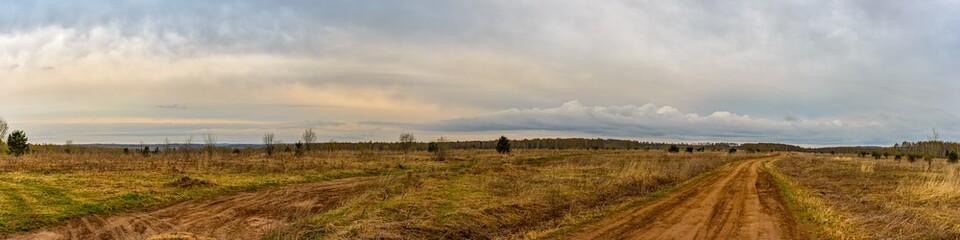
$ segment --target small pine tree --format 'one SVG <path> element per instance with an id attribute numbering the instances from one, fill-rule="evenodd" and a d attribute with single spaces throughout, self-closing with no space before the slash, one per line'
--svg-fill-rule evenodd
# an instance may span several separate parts
<path id="1" fill-rule="evenodd" d="M 28 143 L 28 139 L 24 132 L 20 130 L 16 130 L 11 133 L 8 137 L 6 143 L 8 144 L 9 154 L 16 156 L 20 156 L 26 154 L 30 152 L 29 144 Z"/>
<path id="2" fill-rule="evenodd" d="M 151 151 L 149 147 L 148 146 L 144 146 L 144 147 L 141 152 L 141 153 L 143 157 L 147 157 L 149 156 Z"/>
<path id="3" fill-rule="evenodd" d="M 498 140 L 496 146 L 496 151 L 500 154 L 505 154 L 510 152 L 511 150 L 510 142 L 508 138 L 504 136 L 501 136 Z"/>

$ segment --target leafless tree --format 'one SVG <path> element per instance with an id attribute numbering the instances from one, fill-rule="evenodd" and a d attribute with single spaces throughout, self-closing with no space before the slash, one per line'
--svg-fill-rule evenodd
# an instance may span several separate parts
<path id="1" fill-rule="evenodd" d="M 163 143 L 163 148 L 164 154 L 167 154 L 169 152 L 171 144 L 171 142 L 168 137 L 165 137 Z"/>
<path id="2" fill-rule="evenodd" d="M 9 127 L 8 124 L 4 118 L 0 117 L 0 142 L 3 142 L 5 138 Z"/>
<path id="3" fill-rule="evenodd" d="M 206 131 L 202 137 L 204 142 L 204 149 L 208 155 L 208 159 L 212 158 L 214 152 L 217 139 L 214 133 L 210 130 Z"/>
<path id="4" fill-rule="evenodd" d="M 304 151 L 308 154 L 311 150 L 312 146 L 316 141 L 317 136 L 316 135 L 312 128 L 310 128 L 304 131 L 302 138 L 302 141 L 304 145 Z"/>
<path id="5" fill-rule="evenodd" d="M 264 148 L 265 151 L 268 156 L 272 156 L 275 150 L 276 145 L 275 147 L 276 142 L 274 133 L 265 133 L 262 140 L 263 140 Z"/>
<path id="6" fill-rule="evenodd" d="M 428 150 L 434 154 L 434 160 L 439 161 L 443 161 L 446 159 L 448 147 L 448 141 L 445 137 L 441 136 L 440 138 L 430 143 L 429 142 Z"/>
<path id="7" fill-rule="evenodd" d="M 191 150 L 193 138 L 192 134 L 185 139 L 184 146 L 181 147 L 184 154 L 185 160 L 189 161 L 190 160 Z"/>
<path id="8" fill-rule="evenodd" d="M 404 133 L 400 135 L 399 141 L 401 150 L 405 153 L 409 152 L 410 151 L 415 147 L 416 141 L 415 136 L 411 133 Z"/>
<path id="9" fill-rule="evenodd" d="M 1 117 L 0 118 L 0 154 L 4 153 L 6 151 L 7 147 L 5 142 L 8 129 L 8 125 L 6 121 L 6 120 Z"/>

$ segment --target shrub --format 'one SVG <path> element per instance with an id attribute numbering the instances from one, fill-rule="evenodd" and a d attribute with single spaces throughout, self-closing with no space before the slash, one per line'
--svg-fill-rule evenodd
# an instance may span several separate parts
<path id="1" fill-rule="evenodd" d="M 907 160 L 912 163 L 913 162 L 915 162 L 921 156 L 918 154 L 908 154 L 907 156 Z"/>
<path id="2" fill-rule="evenodd" d="M 304 155 L 305 150 L 303 141 L 302 143 L 299 141 L 295 143 L 295 148 L 294 152 L 295 156 L 299 157 Z"/>
<path id="3" fill-rule="evenodd" d="M 446 159 L 447 151 L 447 139 L 441 136 L 438 140 L 433 141 L 428 144 L 428 151 L 432 152 L 434 156 L 434 160 L 439 161 L 443 161 Z"/>
<path id="4" fill-rule="evenodd" d="M 406 153 L 410 151 L 415 149 L 416 145 L 416 140 L 413 134 L 409 133 L 402 133 L 399 138 L 400 150 Z"/>
<path id="5" fill-rule="evenodd" d="M 7 142 L 9 150 L 9 153 L 15 156 L 20 156 L 30 152 L 28 141 L 28 139 L 24 132 L 20 130 L 16 130 L 11 133 L 7 138 Z"/>
<path id="6" fill-rule="evenodd" d="M 679 147 L 678 147 L 675 145 L 671 145 L 668 150 L 669 151 L 667 152 L 676 153 L 680 151 Z"/>
<path id="7" fill-rule="evenodd" d="M 692 153 L 694 150 L 694 148 L 692 147 L 686 147 L 685 151 L 689 153 Z"/>
<path id="8" fill-rule="evenodd" d="M 957 153 L 959 152 L 953 151 L 949 151 L 947 154 L 948 159 L 948 163 L 954 164 L 960 161 L 960 154 Z"/>
<path id="9" fill-rule="evenodd" d="M 895 158 L 893 159 L 898 161 L 902 159 L 902 155 L 901 154 L 897 154 L 893 157 Z"/>
<path id="10" fill-rule="evenodd" d="M 730 148 L 728 151 L 728 153 L 736 153 L 737 149 L 733 148 Z"/>
<path id="11" fill-rule="evenodd" d="M 500 154 L 505 154 L 510 152 L 511 150 L 510 142 L 508 138 L 504 136 L 501 136 L 498 140 L 496 146 L 496 151 Z"/>

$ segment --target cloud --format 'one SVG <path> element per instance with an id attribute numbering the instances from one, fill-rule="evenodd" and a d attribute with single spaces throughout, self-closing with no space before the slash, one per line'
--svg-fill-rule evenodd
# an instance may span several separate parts
<path id="1" fill-rule="evenodd" d="M 158 108 L 169 109 L 187 109 L 186 105 L 182 104 L 170 104 L 166 105 L 155 105 L 154 107 Z"/>
<path id="2" fill-rule="evenodd" d="M 462 1 L 430 0 L 414 3 L 398 1 L 140 1 L 89 1 L 0 1 L 0 67 L 0 101 L 0 113 L 22 122 L 103 115 L 116 118 L 186 119 L 229 119 L 239 121 L 295 122 L 307 121 L 436 123 L 465 135 L 504 129 L 553 129 L 555 134 L 584 133 L 615 136 L 653 136 L 688 138 L 776 139 L 828 143 L 889 143 L 922 138 L 930 128 L 940 129 L 948 140 L 960 135 L 956 110 L 960 57 L 960 16 L 957 2 L 944 1 L 910 4 L 899 1 L 783 1 L 737 0 L 720 3 L 691 0 L 669 1 Z M 573 116 L 534 111 L 537 107 L 552 106 L 574 98 L 597 105 L 598 112 Z M 497 113 L 533 123 L 497 124 L 494 118 L 480 123 L 483 113 L 512 108 L 518 113 Z M 177 111 L 157 111 L 158 103 L 191 103 Z M 359 136 L 377 136 L 379 140 L 393 140 L 389 129 L 383 133 L 353 132 Z M 619 106 L 626 103 L 655 103 L 654 108 Z M 452 124 L 441 120 L 458 118 L 474 125 Z M 550 120 L 528 115 L 557 117 Z"/>
<path id="3" fill-rule="evenodd" d="M 610 136 L 632 138 L 648 138 L 699 141 L 734 141 L 741 142 L 772 141 L 805 144 L 850 144 L 876 140 L 889 141 L 894 139 L 882 139 L 892 131 L 883 123 L 839 119 L 805 120 L 796 119 L 782 121 L 759 118 L 723 111 L 716 111 L 705 116 L 694 113 L 685 113 L 674 107 L 649 104 L 638 106 L 631 105 L 617 106 L 586 106 L 577 101 L 572 101 L 553 108 L 511 109 L 482 115 L 441 121 L 423 125 L 425 129 L 436 131 L 471 132 L 480 131 L 498 131 L 502 132 L 539 130 L 543 131 L 576 132 L 599 136 Z"/>

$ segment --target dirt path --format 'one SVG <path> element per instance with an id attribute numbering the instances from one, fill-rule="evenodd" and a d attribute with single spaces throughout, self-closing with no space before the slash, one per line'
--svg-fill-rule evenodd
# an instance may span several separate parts
<path id="1" fill-rule="evenodd" d="M 625 213 L 602 223 L 599 226 L 573 238 L 578 239 L 803 239 L 791 217 L 780 200 L 777 189 L 770 175 L 760 170 L 762 163 L 776 158 L 775 157 L 747 160 L 707 179 Z"/>
<path id="2" fill-rule="evenodd" d="M 107 217 L 103 218 L 95 216 L 85 217 L 71 222 L 63 226 L 21 236 L 15 236 L 9 239 L 144 239 L 152 237 L 178 235 L 222 239 L 257 239 L 270 231 L 300 218 L 335 208 L 340 203 L 358 190 L 357 185 L 367 182 L 371 182 L 374 178 L 350 178 L 317 183 L 293 185 L 275 189 L 220 197 L 212 200 L 192 200 L 149 212 Z M 187 237 L 178 239 L 192 239 Z"/>

